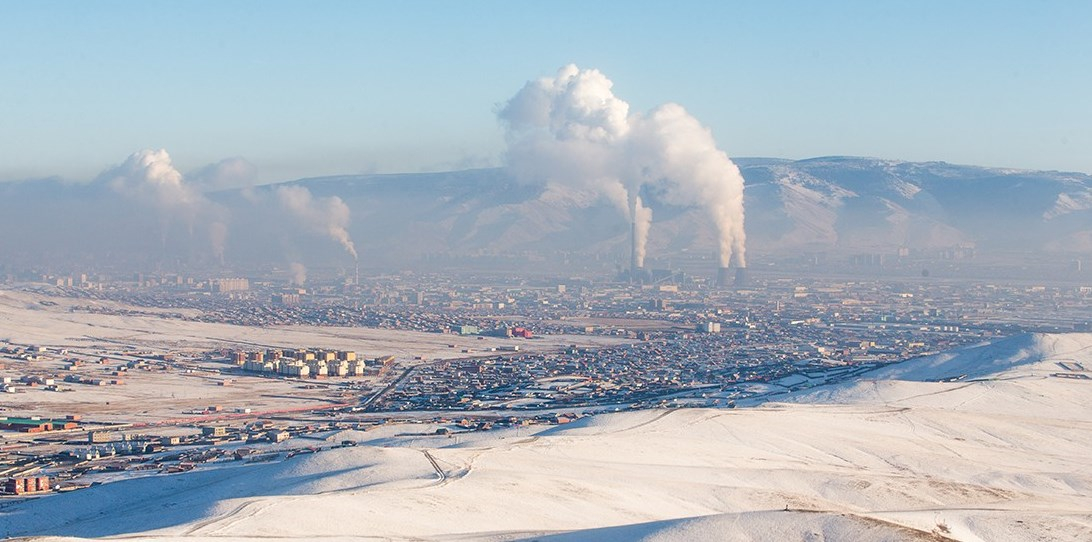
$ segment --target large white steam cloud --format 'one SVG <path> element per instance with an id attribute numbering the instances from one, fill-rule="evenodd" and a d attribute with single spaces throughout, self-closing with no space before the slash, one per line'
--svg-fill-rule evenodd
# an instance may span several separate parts
<path id="1" fill-rule="evenodd" d="M 186 173 L 186 178 L 188 182 L 206 192 L 249 187 L 258 184 L 258 170 L 256 166 L 242 157 L 230 157 Z"/>
<path id="2" fill-rule="evenodd" d="M 646 254 L 646 244 L 652 220 L 652 210 L 644 205 L 642 199 L 638 196 L 634 197 L 633 214 L 631 219 L 634 225 L 635 249 L 634 259 L 638 267 L 643 267 Z"/>
<path id="3" fill-rule="evenodd" d="M 202 188 L 213 190 L 228 187 L 253 184 L 257 177 L 255 166 L 241 158 L 230 158 L 197 170 L 187 178 L 175 168 L 167 151 L 161 149 L 139 151 L 129 156 L 123 163 L 104 172 L 95 181 L 152 212 L 160 218 L 164 246 L 172 223 L 182 223 L 192 235 L 195 227 L 200 226 L 206 231 L 215 256 L 223 263 L 225 247 L 228 237 L 227 214 L 223 208 L 210 200 L 202 192 Z M 281 207 L 292 215 L 307 229 L 334 239 L 356 260 L 357 253 L 347 229 L 350 219 L 350 209 L 339 197 L 315 198 L 306 187 L 288 186 L 276 189 L 275 194 Z M 293 268 L 293 277 L 300 283 L 306 279 L 306 270 Z M 253 198 L 253 192 L 243 192 Z"/>
<path id="4" fill-rule="evenodd" d="M 711 133 L 679 105 L 667 102 L 646 114 L 630 113 L 629 104 L 613 95 L 611 81 L 599 71 L 570 65 L 561 68 L 555 76 L 528 82 L 501 110 L 498 117 L 507 125 L 508 165 L 519 179 L 592 191 L 613 202 L 635 227 L 637 265 L 642 266 L 652 214 L 639 197 L 642 186 L 654 187 L 667 203 L 705 208 L 718 233 L 720 266 L 746 266 L 742 175 L 725 153 L 717 148 Z"/>
<path id="5" fill-rule="evenodd" d="M 182 175 L 173 165 L 167 151 L 163 149 L 156 150 L 146 149 L 132 154 L 120 165 L 106 171 L 98 177 L 97 182 L 103 183 L 119 194 L 155 211 L 161 218 L 162 236 L 165 244 L 168 226 L 171 221 L 178 220 L 184 224 L 191 235 L 199 218 L 204 218 L 208 228 L 209 239 L 214 253 L 222 263 L 227 235 L 227 226 L 220 216 L 223 212 L 190 183 Z"/>
<path id="6" fill-rule="evenodd" d="M 358 256 L 354 244 L 347 230 L 350 220 L 350 210 L 341 198 L 334 196 L 322 198 L 315 198 L 307 188 L 300 186 L 285 186 L 277 189 L 276 194 L 281 206 L 301 221 L 306 227 L 315 232 L 328 236 L 338 242 L 355 260 Z"/>

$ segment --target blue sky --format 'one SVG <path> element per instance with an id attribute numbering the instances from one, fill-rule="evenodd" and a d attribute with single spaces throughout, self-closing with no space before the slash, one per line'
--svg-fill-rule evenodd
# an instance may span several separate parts
<path id="1" fill-rule="evenodd" d="M 800 158 L 837 154 L 1012 167 L 1092 172 L 1092 2 L 872 2 L 248 2 L 22 2 L 4 0 L 0 10 L 0 181 L 56 175 L 73 180 L 86 180 L 140 148 L 166 148 L 182 171 L 237 155 L 257 164 L 263 182 L 338 173 L 440 170 L 500 163 L 504 145 L 495 110 L 529 79 L 552 74 L 567 62 L 599 69 L 615 82 L 614 92 L 639 112 L 669 101 L 680 103 L 712 130 L 721 148 L 731 155 Z"/>

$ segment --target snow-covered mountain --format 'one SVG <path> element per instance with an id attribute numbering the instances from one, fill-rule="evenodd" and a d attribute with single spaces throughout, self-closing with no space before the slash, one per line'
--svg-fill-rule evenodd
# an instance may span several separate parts
<path id="1" fill-rule="evenodd" d="M 812 244 L 847 247 L 943 247 L 972 242 L 981 249 L 1054 250 L 1085 252 L 1092 250 L 1092 176 L 1076 173 L 1012 170 L 953 165 L 941 162 L 917 163 L 863 158 L 829 157 L 789 162 L 781 160 L 739 159 L 748 187 L 748 227 L 755 237 L 773 245 L 786 247 Z"/>
<path id="2" fill-rule="evenodd" d="M 1092 176 L 1076 173 L 1016 171 L 936 163 L 916 163 L 864 158 L 833 157 L 794 161 L 749 158 L 737 160 L 746 180 L 746 219 L 749 248 L 761 252 L 810 250 L 821 251 L 893 251 L 900 247 L 934 249 L 970 244 L 984 250 L 1092 252 Z M 457 254 L 558 251 L 626 254 L 630 229 L 622 212 L 603 198 L 565 188 L 519 184 L 503 168 L 442 173 L 327 177 L 300 180 L 290 184 L 306 187 L 317 196 L 339 196 L 353 211 L 351 231 L 368 253 L 397 258 L 448 252 Z M 669 256 L 685 251 L 711 253 L 716 242 L 712 225 L 701 209 L 673 207 L 658 200 L 654 192 L 643 195 L 654 211 L 649 243 L 650 258 Z M 230 194 L 219 194 L 222 199 L 241 203 Z"/>
<path id="3" fill-rule="evenodd" d="M 105 186 L 64 184 L 55 180 L 0 184 L 0 198 L 9 204 L 0 218 L 0 228 L 13 234 L 0 237 L 0 249 L 18 253 L 42 250 L 74 255 L 86 250 L 112 254 L 165 252 L 199 255 L 210 251 L 202 220 L 222 221 L 228 261 L 338 258 L 339 244 L 308 228 L 277 204 L 276 190 L 282 186 L 306 187 L 317 199 L 336 196 L 348 204 L 348 229 L 366 263 L 413 262 L 428 254 L 466 255 L 568 252 L 626 258 L 630 228 L 622 211 L 600 196 L 564 187 L 520 184 L 503 168 L 434 173 L 344 176 L 303 179 L 289 183 L 210 193 L 204 201 L 217 209 L 188 224 L 120 198 Z M 1010 250 L 1092 253 L 1092 176 L 1079 173 L 1012 170 L 955 165 L 939 162 L 918 163 L 855 157 L 828 157 L 794 161 L 760 158 L 736 159 L 746 180 L 746 224 L 749 250 L 760 253 L 812 251 L 845 252 L 893 252 L 899 248 L 934 249 L 972 244 L 980 251 Z M 648 248 L 649 258 L 673 257 L 683 252 L 711 254 L 716 243 L 712 223 L 701 209 L 669 206 L 650 191 L 641 194 L 654 213 Z"/>

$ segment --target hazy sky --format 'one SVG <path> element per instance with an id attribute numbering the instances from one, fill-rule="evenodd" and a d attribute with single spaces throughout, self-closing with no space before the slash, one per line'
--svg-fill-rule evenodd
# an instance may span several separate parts
<path id="1" fill-rule="evenodd" d="M 928 2 L 622 2 L 270 2 L 62 2 L 6 0 L 0 10 L 0 181 L 54 175 L 75 180 L 88 179 L 141 148 L 166 148 L 182 171 L 238 155 L 256 164 L 263 182 L 336 173 L 438 170 L 499 164 L 505 143 L 495 112 L 530 79 L 551 74 L 567 63 L 599 69 L 615 82 L 614 92 L 640 112 L 669 101 L 680 103 L 712 130 L 721 148 L 731 155 L 800 158 L 836 154 L 1092 172 L 1092 2 Z"/>

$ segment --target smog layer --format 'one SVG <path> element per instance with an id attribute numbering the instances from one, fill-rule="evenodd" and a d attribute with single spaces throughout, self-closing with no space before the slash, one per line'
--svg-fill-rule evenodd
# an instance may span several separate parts
<path id="1" fill-rule="evenodd" d="M 455 262 L 465 268 L 608 272 L 696 264 L 711 268 L 747 267 L 747 239 L 765 263 L 801 268 L 801 252 L 821 255 L 837 268 L 860 256 L 919 261 L 912 268 L 951 258 L 955 253 L 980 255 L 1017 273 L 1032 256 L 1039 262 L 1031 277 L 1054 272 L 1092 253 L 1092 177 L 1077 173 L 1039 172 L 865 158 L 831 157 L 794 161 L 765 158 L 729 158 L 706 127 L 678 104 L 666 103 L 646 111 L 633 111 L 605 73 L 569 64 L 550 76 L 530 80 L 497 109 L 507 143 L 503 167 L 438 173 L 324 177 L 273 185 L 261 184 L 261 173 L 243 157 L 233 157 L 183 173 L 176 169 L 166 149 L 139 150 L 91 180 L 38 179 L 0 184 L 0 198 L 13 203 L 0 218 L 0 250 L 9 255 L 0 271 L 13 272 L 52 266 L 132 270 L 168 267 L 243 272 L 270 265 L 289 269 L 301 284 L 311 266 L 395 270 L 411 268 L 435 270 Z M 957 273 L 974 273 L 964 265 Z"/>

